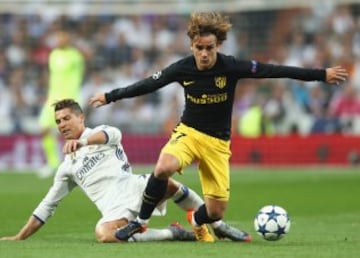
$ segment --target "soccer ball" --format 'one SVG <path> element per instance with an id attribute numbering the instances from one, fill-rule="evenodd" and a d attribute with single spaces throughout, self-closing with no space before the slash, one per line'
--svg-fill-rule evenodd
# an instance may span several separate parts
<path id="1" fill-rule="evenodd" d="M 281 239 L 283 236 L 289 232 L 291 223 L 287 211 L 283 208 L 279 206 L 275 205 L 268 205 L 261 208 L 256 216 L 254 220 L 254 226 L 257 233 L 266 240 L 273 241 Z"/>

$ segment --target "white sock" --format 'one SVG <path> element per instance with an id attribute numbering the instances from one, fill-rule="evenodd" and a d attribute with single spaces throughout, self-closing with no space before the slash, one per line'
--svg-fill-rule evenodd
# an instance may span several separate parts
<path id="1" fill-rule="evenodd" d="M 141 233 L 137 233 L 132 236 L 128 241 L 131 242 L 137 242 L 154 241 L 169 240 L 173 240 L 174 238 L 173 233 L 169 230 L 171 229 L 147 229 L 145 232 Z"/>
<path id="2" fill-rule="evenodd" d="M 179 187 L 178 191 L 172 196 L 174 203 L 184 210 L 186 211 L 190 210 L 194 210 L 196 211 L 204 202 L 201 198 L 196 192 L 184 185 L 180 184 Z M 212 228 L 216 228 L 220 226 L 224 222 L 221 220 L 214 222 L 210 224 Z M 199 225 L 195 225 L 193 226 L 197 226 Z M 193 220 L 195 223 L 194 219 Z"/>
<path id="3" fill-rule="evenodd" d="M 149 223 L 149 219 L 142 219 L 138 217 L 140 216 L 137 216 L 135 220 L 136 221 L 140 223 L 142 225 L 148 225 Z"/>
<path id="4" fill-rule="evenodd" d="M 217 220 L 219 221 L 216 221 L 210 224 L 213 229 L 214 227 L 214 229 L 218 227 L 223 223 L 225 223 L 221 220 Z"/>
<path id="5" fill-rule="evenodd" d="M 191 210 L 197 210 L 204 202 L 198 194 L 191 189 L 184 185 L 180 184 L 179 187 L 178 191 L 172 196 L 174 203 L 184 210 L 186 211 Z"/>

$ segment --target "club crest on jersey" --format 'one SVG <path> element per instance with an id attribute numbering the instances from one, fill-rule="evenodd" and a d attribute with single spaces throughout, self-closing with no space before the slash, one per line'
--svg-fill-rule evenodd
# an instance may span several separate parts
<path id="1" fill-rule="evenodd" d="M 218 76 L 220 77 L 216 77 L 214 78 L 215 84 L 215 86 L 221 89 L 225 87 L 227 82 L 227 80 L 226 76 Z"/>
<path id="2" fill-rule="evenodd" d="M 153 73 L 152 77 L 154 80 L 158 80 L 160 77 L 162 73 L 161 71 L 156 71 L 158 72 Z"/>

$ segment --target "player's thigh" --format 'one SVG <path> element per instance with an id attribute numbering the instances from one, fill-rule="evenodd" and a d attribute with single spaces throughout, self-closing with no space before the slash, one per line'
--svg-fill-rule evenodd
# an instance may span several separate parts
<path id="1" fill-rule="evenodd" d="M 119 241 L 115 236 L 115 234 L 116 230 L 124 226 L 128 223 L 128 221 L 126 218 L 124 218 L 107 222 L 105 222 L 101 223 L 97 225 L 96 224 L 95 233 L 97 241 L 102 243 L 119 242 Z"/>
<path id="2" fill-rule="evenodd" d="M 200 179 L 204 196 L 221 201 L 228 201 L 230 193 L 230 167 L 229 162 L 231 155 L 230 147 L 230 143 L 227 141 L 220 140 L 212 137 L 208 137 L 202 146 L 201 156 L 199 160 L 199 165 Z"/>
<path id="3" fill-rule="evenodd" d="M 197 155 L 197 150 L 193 135 L 186 132 L 179 130 L 175 130 L 177 131 L 173 132 L 169 140 L 162 149 L 161 152 L 159 161 L 165 157 L 169 155 L 176 158 L 177 164 L 173 164 L 173 171 L 178 171 L 176 172 L 182 173 L 182 169 L 187 166 L 191 164 Z"/>

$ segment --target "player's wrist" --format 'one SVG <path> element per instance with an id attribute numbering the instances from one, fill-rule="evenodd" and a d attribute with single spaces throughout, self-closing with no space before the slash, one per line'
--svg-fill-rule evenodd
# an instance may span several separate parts
<path id="1" fill-rule="evenodd" d="M 88 141 L 87 138 L 82 138 L 84 139 L 79 139 L 78 141 L 81 146 L 85 146 L 88 145 Z"/>

